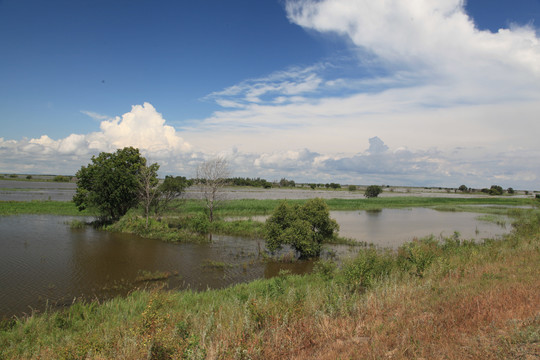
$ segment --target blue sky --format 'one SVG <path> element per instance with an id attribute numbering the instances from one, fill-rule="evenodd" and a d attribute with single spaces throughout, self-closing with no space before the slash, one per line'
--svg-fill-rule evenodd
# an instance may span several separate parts
<path id="1" fill-rule="evenodd" d="M 90 161 L 91 155 L 129 145 L 138 146 L 149 159 L 161 163 L 161 173 L 194 176 L 194 168 L 202 161 L 216 155 L 227 156 L 235 176 L 263 177 L 271 180 L 285 177 L 301 181 L 430 186 L 489 186 L 493 184 L 540 191 L 539 128 L 540 90 L 539 0 L 499 1 L 474 0 L 406 1 L 329 0 L 157 1 L 74 1 L 0 0 L 0 172 L 71 174 Z"/>

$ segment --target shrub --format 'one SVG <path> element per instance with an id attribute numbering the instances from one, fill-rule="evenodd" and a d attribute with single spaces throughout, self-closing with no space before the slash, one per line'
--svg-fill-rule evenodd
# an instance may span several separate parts
<path id="1" fill-rule="evenodd" d="M 194 216 L 190 222 L 190 223 L 192 230 L 200 234 L 207 234 L 209 231 L 210 226 L 210 222 L 208 218 L 205 214 L 201 213 L 195 216 Z"/>
<path id="2" fill-rule="evenodd" d="M 313 271 L 324 279 L 329 280 L 333 278 L 336 272 L 337 268 L 337 267 L 336 263 L 330 260 L 319 260 L 314 264 L 314 268 Z"/>
<path id="3" fill-rule="evenodd" d="M 295 204 L 291 205 L 285 201 L 281 202 L 270 217 L 266 222 L 264 230 L 267 248 L 271 251 L 279 250 L 283 244 L 289 244 L 299 253 L 301 258 L 307 258 L 316 257 L 320 255 L 322 243 L 326 240 L 332 238 L 339 227 L 336 221 L 330 218 L 328 206 L 322 199 L 317 198 L 308 200 L 303 206 Z"/>
<path id="4" fill-rule="evenodd" d="M 61 175 L 58 175 L 53 178 L 54 183 L 55 182 L 68 182 L 70 181 L 70 177 Z"/>
<path id="5" fill-rule="evenodd" d="M 378 196 L 383 190 L 381 186 L 375 185 L 371 185 L 367 187 L 365 191 L 364 196 L 368 198 L 374 198 Z"/>
<path id="6" fill-rule="evenodd" d="M 489 190 L 489 194 L 492 195 L 502 195 L 504 191 L 502 187 L 497 185 L 492 185 L 490 189 Z"/>
<path id="7" fill-rule="evenodd" d="M 401 268 L 419 276 L 423 276 L 424 272 L 434 259 L 441 255 L 442 251 L 436 239 L 432 236 L 420 239 L 415 239 L 411 242 L 403 245 L 398 249 L 398 263 L 400 264 Z"/>
<path id="8" fill-rule="evenodd" d="M 348 191 L 355 191 L 357 190 L 357 186 L 355 185 L 349 185 L 348 187 Z"/>
<path id="9" fill-rule="evenodd" d="M 350 291 L 369 288 L 373 285 L 374 281 L 390 274 L 393 268 L 395 263 L 390 254 L 386 253 L 381 253 L 374 249 L 366 249 L 359 252 L 355 258 L 345 263 L 340 273 L 340 278 Z"/>

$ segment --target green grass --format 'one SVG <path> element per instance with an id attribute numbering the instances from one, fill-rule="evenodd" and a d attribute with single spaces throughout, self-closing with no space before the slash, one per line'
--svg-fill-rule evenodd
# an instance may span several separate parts
<path id="1" fill-rule="evenodd" d="M 135 281 L 143 282 L 146 281 L 146 282 L 151 281 L 165 280 L 171 277 L 171 276 L 175 276 L 179 274 L 178 273 L 174 273 L 159 271 L 153 271 L 155 272 L 144 270 L 140 270 L 137 277 L 136 277 Z"/>
<path id="2" fill-rule="evenodd" d="M 501 207 L 510 206 L 536 206 L 539 202 L 532 199 L 511 197 L 499 198 L 488 197 L 476 198 L 449 198 L 405 196 L 401 197 L 391 197 L 364 199 L 331 199 L 325 200 L 331 210 L 378 210 L 384 208 L 432 207 L 437 210 L 448 211 L 495 212 L 502 208 L 478 207 L 469 205 L 497 205 Z M 79 212 L 73 202 L 49 201 L 0 201 L 0 215 L 29 214 L 76 215 L 95 215 L 88 211 Z M 230 200 L 224 201 L 218 206 L 216 213 L 218 217 L 262 215 L 269 215 L 282 200 L 267 200 L 244 199 L 240 200 Z M 180 214 L 189 215 L 204 213 L 205 209 L 203 201 L 197 200 L 180 200 L 173 202 L 177 209 L 164 214 L 166 217 Z M 286 200 L 291 203 L 303 204 L 308 200 Z"/>
<path id="3" fill-rule="evenodd" d="M 63 215 L 78 216 L 91 216 L 96 214 L 87 210 L 80 212 L 73 202 L 51 201 L 0 201 L 0 215 L 10 215 L 33 214 Z"/>

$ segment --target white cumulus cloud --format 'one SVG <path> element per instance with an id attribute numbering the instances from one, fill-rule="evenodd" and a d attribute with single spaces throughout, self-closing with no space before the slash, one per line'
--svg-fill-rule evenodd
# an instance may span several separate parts
<path id="1" fill-rule="evenodd" d="M 0 154 L 3 159 L 0 164 L 4 168 L 41 173 L 74 173 L 80 166 L 85 165 L 89 162 L 91 156 L 103 151 L 112 152 L 122 147 L 132 146 L 140 149 L 142 153 L 152 161 L 160 160 L 167 163 L 171 163 L 171 159 L 179 159 L 188 156 L 191 152 L 191 145 L 183 140 L 172 126 L 167 125 L 162 115 L 149 102 L 142 105 L 134 105 L 131 111 L 111 119 L 101 120 L 100 131 L 84 134 L 72 134 L 62 139 L 55 140 L 46 135 L 35 139 L 9 140 L 0 139 Z M 90 113 L 89 116 L 96 118 L 96 113 Z M 179 168 L 173 165 L 172 170 Z"/>

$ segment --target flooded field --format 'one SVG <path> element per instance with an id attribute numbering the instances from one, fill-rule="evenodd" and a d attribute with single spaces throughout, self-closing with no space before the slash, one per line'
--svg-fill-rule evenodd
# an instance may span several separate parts
<path id="1" fill-rule="evenodd" d="M 383 209 L 376 211 L 334 211 L 330 213 L 340 226 L 340 236 L 375 244 L 382 247 L 397 248 L 405 242 L 411 241 L 416 238 L 432 235 L 438 238 L 449 237 L 457 231 L 462 239 L 472 239 L 479 240 L 497 237 L 508 231 L 505 226 L 501 226 L 491 222 L 477 220 L 478 214 L 466 212 L 442 212 L 425 208 L 412 208 L 408 209 Z M 508 220 L 508 229 L 511 224 Z"/>
<path id="2" fill-rule="evenodd" d="M 264 243 L 256 240 L 214 235 L 211 244 L 172 244 L 125 234 L 107 232 L 91 229 L 71 229 L 67 223 L 72 218 L 60 216 L 22 215 L 22 216 L 0 216 L 0 245 L 2 249 L 0 256 L 0 316 L 28 313 L 35 309 L 43 310 L 47 304 L 54 307 L 70 304 L 74 298 L 101 299 L 126 293 L 138 287 L 143 287 L 153 283 L 142 280 L 146 274 L 160 273 L 169 277 L 164 280 L 169 288 L 203 290 L 207 288 L 220 288 L 234 283 L 245 282 L 258 278 L 275 276 L 282 269 L 287 269 L 294 273 L 303 273 L 312 269 L 312 262 L 299 263 L 294 265 L 259 261 L 258 252 L 264 248 Z"/>
<path id="3" fill-rule="evenodd" d="M 42 200 L 65 201 L 71 201 L 75 193 L 76 185 L 75 183 L 62 182 L 40 182 L 11 180 L 0 180 L 0 201 L 23 201 Z"/>
<path id="4" fill-rule="evenodd" d="M 313 265 L 312 261 L 292 262 L 263 261 L 259 255 L 264 249 L 264 240 L 214 235 L 210 244 L 172 244 L 125 234 L 100 231 L 91 228 L 71 229 L 68 223 L 72 218 L 63 216 L 41 215 L 0 216 L 0 290 L 0 317 L 16 314 L 31 313 L 33 309 L 41 311 L 48 306 L 53 307 L 69 305 L 75 298 L 100 299 L 126 294 L 136 288 L 150 286 L 157 282 L 144 280 L 149 276 L 158 275 L 168 288 L 202 290 L 208 288 L 220 288 L 236 283 L 275 276 L 283 269 L 299 274 L 311 271 Z M 332 217 L 336 218 L 341 227 L 340 235 L 393 248 L 413 238 L 431 234 L 449 236 L 455 231 L 462 233 L 463 238 L 477 238 L 498 236 L 507 230 L 494 224 L 477 221 L 474 213 L 442 213 L 427 209 L 407 209 L 403 210 L 385 209 L 376 213 L 360 211 L 332 212 Z M 331 250 L 339 256 L 354 255 L 355 248 L 344 246 L 330 246 Z"/>
<path id="5" fill-rule="evenodd" d="M 36 182 L 16 180 L 0 180 L 0 201 L 24 201 L 39 200 L 70 201 L 75 193 L 76 183 L 49 182 Z M 269 189 L 241 187 L 230 187 L 225 189 L 225 199 L 256 199 L 260 200 L 271 199 L 307 199 L 314 198 L 333 199 L 364 199 L 364 191 L 333 190 L 300 188 L 273 188 Z M 382 197 L 405 196 L 440 197 L 449 197 L 456 198 L 465 197 L 469 198 L 486 196 L 481 194 L 463 194 L 459 192 L 449 192 L 445 190 L 417 188 L 397 188 L 385 188 L 383 193 L 378 196 Z M 194 186 L 187 190 L 183 197 L 187 199 L 201 199 L 201 192 Z M 515 195 L 515 197 L 527 197 L 524 195 Z"/>

